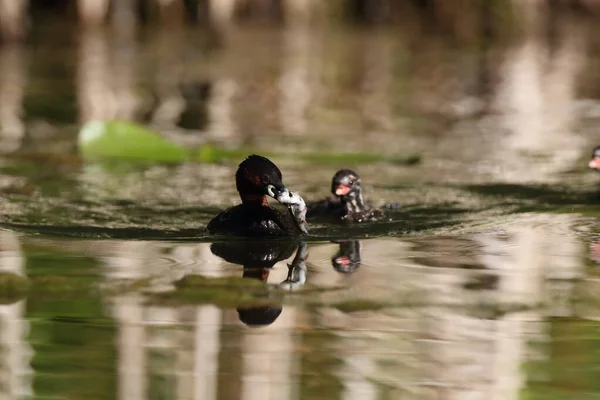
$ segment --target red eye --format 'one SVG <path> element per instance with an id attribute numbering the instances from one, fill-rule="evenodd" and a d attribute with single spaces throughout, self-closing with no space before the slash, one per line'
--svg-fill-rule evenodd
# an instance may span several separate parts
<path id="1" fill-rule="evenodd" d="M 257 185 L 261 185 L 261 180 L 260 176 L 257 175 L 251 171 L 247 169 L 245 171 L 246 178 L 250 181 Z"/>

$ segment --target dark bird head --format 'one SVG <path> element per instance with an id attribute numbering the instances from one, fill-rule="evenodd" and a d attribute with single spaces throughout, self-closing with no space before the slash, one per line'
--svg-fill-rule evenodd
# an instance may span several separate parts
<path id="1" fill-rule="evenodd" d="M 287 190 L 282 181 L 282 174 L 278 167 L 267 158 L 257 155 L 251 155 L 239 164 L 236 174 L 236 188 L 239 193 L 243 203 L 259 203 L 263 204 L 267 203 L 266 196 L 277 198 L 280 193 Z"/>
<path id="2" fill-rule="evenodd" d="M 332 180 L 331 192 L 344 204 L 348 212 L 359 212 L 364 211 L 365 207 L 362 191 L 361 180 L 357 173 L 348 169 L 337 171 Z"/>

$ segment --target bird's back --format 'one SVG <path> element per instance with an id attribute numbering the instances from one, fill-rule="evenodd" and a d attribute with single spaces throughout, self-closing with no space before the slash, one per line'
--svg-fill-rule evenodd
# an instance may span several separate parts
<path id="1" fill-rule="evenodd" d="M 242 204 L 230 208 L 220 213 L 210 221 L 207 227 L 208 231 L 213 234 L 217 234 L 241 236 L 277 236 L 296 235 L 300 233 L 299 229 L 296 225 L 291 215 L 279 211 L 268 206 L 253 206 Z"/>

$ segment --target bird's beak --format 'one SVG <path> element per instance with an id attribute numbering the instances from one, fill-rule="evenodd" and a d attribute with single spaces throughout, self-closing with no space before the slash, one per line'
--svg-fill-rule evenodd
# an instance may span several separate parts
<path id="1" fill-rule="evenodd" d="M 588 165 L 591 168 L 596 169 L 600 169 L 600 157 L 596 156 L 598 157 L 595 157 L 591 160 L 590 161 Z"/>
<path id="2" fill-rule="evenodd" d="M 289 192 L 287 188 L 283 187 L 281 189 L 277 189 L 274 185 L 268 185 L 267 188 L 267 194 L 271 197 L 278 200 L 279 201 L 278 197 L 280 197 L 282 193 L 284 193 Z"/>
<path id="3" fill-rule="evenodd" d="M 289 205 L 292 200 L 292 193 L 285 187 L 278 189 L 271 185 L 269 185 L 267 189 L 270 196 L 271 196 L 281 203 L 285 205 Z"/>
<path id="4" fill-rule="evenodd" d="M 350 192 L 351 188 L 350 186 L 341 184 L 340 186 L 339 184 L 335 190 L 335 194 L 338 196 L 344 196 L 348 194 Z"/>

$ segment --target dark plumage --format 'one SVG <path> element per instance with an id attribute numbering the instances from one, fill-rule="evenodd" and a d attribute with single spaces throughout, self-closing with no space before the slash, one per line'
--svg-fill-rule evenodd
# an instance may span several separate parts
<path id="1" fill-rule="evenodd" d="M 337 171 L 332 180 L 331 189 L 332 196 L 328 198 L 312 204 L 308 205 L 307 219 L 312 219 L 323 218 L 353 222 L 359 222 L 371 220 L 376 220 L 384 215 L 381 211 L 373 209 L 369 204 L 364 201 L 360 178 L 356 172 L 347 169 Z"/>
<path id="2" fill-rule="evenodd" d="M 219 234 L 241 236 L 275 236 L 298 235 L 301 233 L 291 215 L 270 207 L 269 205 L 242 204 L 230 208 L 220 213 L 210 221 L 207 228 L 210 233 Z"/>
<path id="3" fill-rule="evenodd" d="M 277 195 L 286 189 L 282 181 L 282 174 L 278 167 L 264 156 L 251 155 L 240 164 L 236 173 L 236 187 L 243 203 L 230 208 L 220 213 L 210 221 L 207 227 L 210 233 L 241 236 L 269 236 L 300 235 L 301 231 L 293 217 L 289 212 L 283 212 L 269 207 L 266 195 L 277 199 Z"/>

